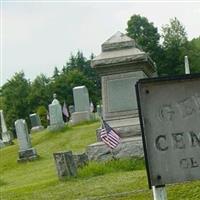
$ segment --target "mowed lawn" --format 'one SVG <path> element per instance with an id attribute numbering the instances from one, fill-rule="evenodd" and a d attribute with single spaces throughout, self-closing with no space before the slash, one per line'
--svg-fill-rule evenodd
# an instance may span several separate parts
<path id="1" fill-rule="evenodd" d="M 36 148 L 40 158 L 34 162 L 17 163 L 18 151 L 18 145 L 16 139 L 14 145 L 4 148 L 0 150 L 0 200 L 7 200 L 60 200 L 77 199 L 84 200 L 103 199 L 107 200 L 111 199 L 122 200 L 130 200 L 134 199 L 139 200 L 148 200 L 152 199 L 152 193 L 148 188 L 146 174 L 144 167 L 143 162 L 139 161 L 138 167 L 132 168 L 129 161 L 124 161 L 120 164 L 116 162 L 111 165 L 119 169 L 109 170 L 109 165 L 105 165 L 102 163 L 92 163 L 81 170 L 80 168 L 78 177 L 63 181 L 59 181 L 57 177 L 53 156 L 53 152 L 72 150 L 74 154 L 84 152 L 87 145 L 96 142 L 95 130 L 100 126 L 99 122 L 95 122 L 66 128 L 63 132 L 52 132 L 44 131 L 39 133 L 35 133 L 31 135 L 33 147 Z M 173 200 L 200 200 L 200 180 L 188 183 L 167 186 L 168 199 Z M 126 164 L 130 166 L 129 168 L 122 166 Z M 120 169 L 121 165 L 123 169 Z"/>

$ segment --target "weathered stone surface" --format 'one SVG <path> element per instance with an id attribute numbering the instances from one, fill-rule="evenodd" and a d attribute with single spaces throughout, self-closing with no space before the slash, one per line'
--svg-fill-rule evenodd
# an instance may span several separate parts
<path id="1" fill-rule="evenodd" d="M 155 76 L 156 72 L 155 66 L 153 62 L 149 57 L 147 53 L 143 52 L 137 45 L 134 40 L 124 34 L 118 32 L 102 44 L 102 53 L 98 56 L 93 59 L 91 63 L 92 67 L 96 69 L 101 76 L 102 90 L 102 101 L 103 105 L 102 114 L 103 119 L 123 138 L 132 137 L 136 136 L 141 133 L 139 124 L 137 103 L 135 89 L 135 85 L 138 80 L 142 78 L 150 77 Z"/>
<path id="2" fill-rule="evenodd" d="M 6 147 L 5 146 L 5 145 L 1 139 L 0 140 L 0 148 Z"/>
<path id="3" fill-rule="evenodd" d="M 7 129 L 7 128 L 4 117 L 3 112 L 3 110 L 0 110 L 0 114 L 1 126 L 1 131 L 2 141 L 3 141 L 5 145 L 9 145 L 13 144 L 11 134 Z"/>
<path id="4" fill-rule="evenodd" d="M 67 177 L 74 176 L 76 176 L 77 172 L 77 168 L 71 151 L 67 151 L 69 152 L 58 152 L 53 154 L 56 166 L 58 176 L 61 181 Z"/>
<path id="5" fill-rule="evenodd" d="M 85 121 L 89 121 L 91 116 L 90 117 L 90 113 L 87 111 L 83 111 L 85 112 L 76 112 L 72 113 L 72 124 L 74 125 Z"/>
<path id="6" fill-rule="evenodd" d="M 33 148 L 32 147 L 30 136 L 28 132 L 27 124 L 26 124 L 25 120 L 21 119 L 15 121 L 15 127 L 20 150 L 19 151 L 19 157 L 18 162 L 25 161 L 33 160 L 37 158 L 38 157 L 37 154 L 36 150 Z"/>
<path id="7" fill-rule="evenodd" d="M 73 111 L 74 113 L 75 111 L 74 105 L 69 105 L 69 107 L 68 107 L 70 115 L 72 115 Z"/>
<path id="8" fill-rule="evenodd" d="M 43 130 L 45 128 L 41 125 L 41 121 L 39 115 L 35 113 L 29 115 L 32 127 L 31 130 L 31 132 L 38 132 Z"/>
<path id="9" fill-rule="evenodd" d="M 48 126 L 48 130 L 52 131 L 56 131 L 62 129 L 65 125 L 63 119 L 62 111 L 61 106 L 59 102 L 56 98 L 56 96 L 54 93 L 54 99 L 50 105 L 49 106 L 49 111 L 50 121 L 50 125 Z"/>
<path id="10" fill-rule="evenodd" d="M 73 155 L 74 160 L 77 168 L 82 167 L 83 167 L 88 164 L 89 160 L 87 154 L 85 153 L 81 153 L 83 154 L 77 154 Z"/>
<path id="11" fill-rule="evenodd" d="M 143 157 L 143 148 L 142 141 L 141 137 L 134 137 L 130 138 L 126 138 L 121 140 L 120 143 L 117 148 L 111 151 L 111 149 L 106 145 L 102 142 L 99 142 L 89 145 L 86 150 L 86 154 L 88 155 L 89 160 L 98 160 L 96 161 L 110 160 L 114 157 L 115 158 L 126 158 L 139 157 Z"/>
<path id="12" fill-rule="evenodd" d="M 153 62 L 147 53 L 143 52 L 140 48 L 137 47 L 137 45 L 134 40 L 124 34 L 118 32 L 110 38 L 104 43 L 102 45 L 102 53 L 98 56 L 93 59 L 91 63 L 91 66 L 97 70 L 99 74 L 103 76 L 106 75 L 112 74 L 125 73 L 135 71 L 144 71 L 147 76 L 153 76 L 156 72 L 155 64 Z"/>
<path id="13" fill-rule="evenodd" d="M 27 125 L 25 121 L 26 120 L 20 119 L 19 119 L 15 121 L 15 126 L 17 137 L 19 143 L 20 151 L 24 151 L 31 148 L 32 146 L 30 137 L 28 131 Z"/>
<path id="14" fill-rule="evenodd" d="M 97 105 L 97 113 L 99 116 L 100 118 L 102 115 L 102 105 Z"/>
<path id="15" fill-rule="evenodd" d="M 37 149 L 31 148 L 29 148 L 29 149 L 21 151 L 19 151 L 19 157 L 18 162 L 29 161 L 31 161 L 37 159 L 38 157 L 36 150 Z"/>
<path id="16" fill-rule="evenodd" d="M 84 86 L 78 86 L 73 88 L 73 95 L 75 108 L 75 112 L 83 112 L 88 111 L 89 113 L 90 109 L 89 100 L 89 96 L 87 88 Z"/>

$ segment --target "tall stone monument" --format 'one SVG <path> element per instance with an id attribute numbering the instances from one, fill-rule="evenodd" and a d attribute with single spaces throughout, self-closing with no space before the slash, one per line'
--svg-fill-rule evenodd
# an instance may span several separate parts
<path id="1" fill-rule="evenodd" d="M 61 106 L 59 102 L 56 98 L 56 94 L 53 95 L 54 99 L 50 105 L 49 104 L 49 109 L 50 125 L 49 124 L 48 128 L 50 131 L 55 131 L 61 129 L 65 126 L 63 119 L 62 110 Z"/>
<path id="2" fill-rule="evenodd" d="M 1 125 L 1 130 L 2 140 L 5 145 L 8 145 L 13 144 L 11 136 L 11 134 L 7 129 L 7 128 L 4 117 L 3 112 L 3 110 L 0 110 Z"/>
<path id="3" fill-rule="evenodd" d="M 156 76 L 156 68 L 154 63 L 149 56 L 138 47 L 134 40 L 124 34 L 118 32 L 102 44 L 102 53 L 96 57 L 92 60 L 91 65 L 101 76 L 102 91 L 102 102 L 103 106 L 102 115 L 103 119 L 117 132 L 122 139 L 121 143 L 119 146 L 123 151 L 123 138 L 126 142 L 126 146 L 128 145 L 127 142 L 131 141 L 131 145 L 138 144 L 142 146 L 140 125 L 139 122 L 137 105 L 135 89 L 135 84 L 139 79 L 148 77 L 152 77 Z M 97 147 L 93 146 L 89 146 L 89 151 Z"/>
<path id="4" fill-rule="evenodd" d="M 90 120 L 90 113 L 89 96 L 88 91 L 86 87 L 84 86 L 73 87 L 73 96 L 74 100 L 75 112 L 72 113 L 72 124 L 76 124 L 81 122 Z"/>
<path id="5" fill-rule="evenodd" d="M 19 144 L 19 157 L 18 161 L 22 161 L 33 160 L 37 158 L 37 153 L 35 148 L 32 148 L 31 140 L 29 135 L 27 126 L 26 121 L 22 119 L 19 119 L 15 121 L 15 126 L 17 137 Z"/>
<path id="6" fill-rule="evenodd" d="M 31 127 L 31 132 L 37 132 L 42 130 L 45 128 L 41 125 L 41 121 L 39 115 L 36 113 L 31 114 L 29 115 L 31 123 L 32 129 Z"/>

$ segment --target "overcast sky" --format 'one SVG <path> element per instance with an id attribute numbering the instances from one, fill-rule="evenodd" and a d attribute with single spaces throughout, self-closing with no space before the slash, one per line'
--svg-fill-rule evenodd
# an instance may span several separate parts
<path id="1" fill-rule="evenodd" d="M 147 2 L 100 2 L 57 2 L 39 2 L 7 1 L 2 1 L 1 12 L 1 31 L 2 35 L 1 39 L 1 85 L 11 78 L 15 72 L 24 71 L 27 78 L 32 80 L 41 73 L 51 76 L 56 65 L 60 70 L 68 59 L 71 53 L 76 53 L 79 48 L 87 58 L 92 52 L 96 55 L 100 53 L 100 48 L 102 43 L 118 31 L 125 32 L 127 26 L 127 22 L 132 15 L 137 14 L 147 17 L 149 21 L 154 23 L 154 25 L 160 29 L 162 25 L 169 23 L 169 18 L 177 17 L 185 27 L 189 39 L 200 36 L 200 2 Z"/>

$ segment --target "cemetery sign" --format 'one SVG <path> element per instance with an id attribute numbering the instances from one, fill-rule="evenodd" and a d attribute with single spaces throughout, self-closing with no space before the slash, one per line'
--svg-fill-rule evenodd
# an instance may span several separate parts
<path id="1" fill-rule="evenodd" d="M 196 180 L 200 179 L 200 74 L 194 75 L 187 75 L 169 78 L 170 77 L 160 78 L 142 79 L 137 82 L 136 87 L 140 117 L 146 164 L 149 184 L 149 186 L 161 186 L 167 184 L 186 181 Z"/>

